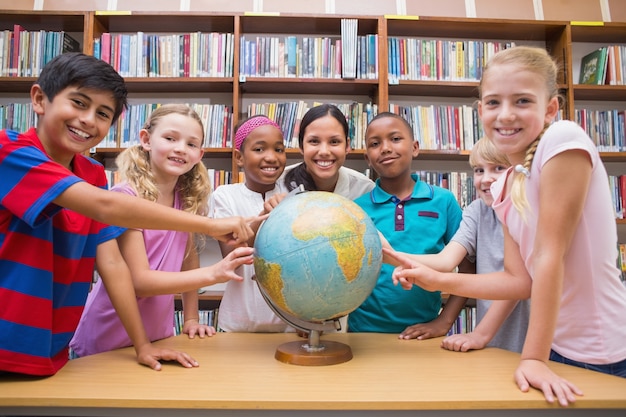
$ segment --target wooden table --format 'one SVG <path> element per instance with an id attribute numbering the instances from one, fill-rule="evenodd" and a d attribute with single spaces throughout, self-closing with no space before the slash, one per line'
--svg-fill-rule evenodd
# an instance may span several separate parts
<path id="1" fill-rule="evenodd" d="M 254 334 L 220 333 L 210 338 L 189 340 L 186 335 L 160 341 L 158 345 L 187 351 L 200 362 L 200 367 L 188 370 L 176 364 L 166 364 L 160 373 L 136 363 L 134 351 L 128 348 L 74 360 L 51 378 L 0 375 L 0 415 L 167 416 L 290 416 L 294 415 L 401 416 L 490 416 L 513 415 L 518 416 L 564 415 L 605 415 L 622 417 L 626 415 L 626 379 L 619 378 L 556 363 L 551 365 L 561 375 L 577 384 L 586 394 L 565 411 L 560 406 L 547 404 L 539 391 L 521 393 L 513 381 L 512 375 L 519 358 L 517 354 L 493 348 L 465 353 L 451 352 L 439 348 L 441 339 L 402 341 L 393 334 L 330 334 L 322 336 L 322 341 L 331 340 L 350 344 L 354 357 L 349 362 L 328 366 L 302 366 L 285 364 L 274 359 L 275 347 L 298 337 L 293 334 Z"/>

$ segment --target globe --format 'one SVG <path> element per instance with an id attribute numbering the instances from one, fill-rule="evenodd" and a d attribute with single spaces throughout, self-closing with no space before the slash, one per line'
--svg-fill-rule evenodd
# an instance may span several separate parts
<path id="1" fill-rule="evenodd" d="M 328 344 L 319 344 L 319 334 L 326 329 L 339 328 L 339 318 L 344 317 L 359 306 L 369 295 L 376 284 L 382 263 L 382 245 L 377 229 L 367 214 L 354 202 L 337 194 L 319 191 L 307 191 L 286 197 L 271 213 L 258 230 L 254 244 L 255 250 L 254 265 L 257 283 L 268 304 L 282 318 L 295 327 L 309 332 L 309 343 L 299 347 L 305 357 L 324 355 Z"/>

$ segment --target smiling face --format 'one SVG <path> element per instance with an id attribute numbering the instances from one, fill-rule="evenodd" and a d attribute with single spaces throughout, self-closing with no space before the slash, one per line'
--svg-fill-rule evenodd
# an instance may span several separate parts
<path id="1" fill-rule="evenodd" d="M 479 112 L 485 133 L 494 143 L 500 152 L 505 153 L 513 164 L 523 163 L 527 147 L 537 138 L 546 125 L 552 121 L 558 110 L 558 100 L 555 96 L 549 99 L 545 79 L 538 73 L 511 63 L 492 66 L 484 75 L 481 86 L 481 99 L 479 103 Z"/>
<path id="2" fill-rule="evenodd" d="M 250 132 L 243 142 L 241 150 L 235 150 L 235 156 L 238 166 L 243 168 L 245 173 L 245 183 L 247 188 L 258 193 L 264 193 L 273 189 L 276 182 L 284 170 L 286 163 L 286 155 L 282 131 L 273 126 L 268 124 L 256 128 Z"/>
<path id="3" fill-rule="evenodd" d="M 477 164 L 473 166 L 473 183 L 477 192 L 477 196 L 483 200 L 486 205 L 491 206 L 493 202 L 493 197 L 491 193 L 490 187 L 508 168 L 508 166 L 495 163 L 488 162 L 479 157 L 477 159 Z"/>
<path id="4" fill-rule="evenodd" d="M 111 93 L 93 89 L 70 86 L 62 90 L 50 102 L 38 85 L 34 85 L 31 90 L 31 98 L 33 105 L 33 109 L 39 118 L 37 129 L 37 133 L 47 153 L 52 159 L 69 168 L 72 160 L 76 154 L 85 152 L 99 143 L 108 132 L 113 120 L 115 105 L 115 101 Z"/>
<path id="5" fill-rule="evenodd" d="M 152 171 L 159 184 L 174 180 L 191 170 L 195 165 L 201 161 L 203 154 L 203 127 L 198 121 L 189 116 L 176 113 L 171 113 L 158 118 L 157 122 L 151 128 L 150 132 L 146 129 L 140 130 L 140 138 L 143 148 L 150 153 L 150 162 Z"/>
<path id="6" fill-rule="evenodd" d="M 318 190 L 323 191 L 333 191 L 336 185 L 338 179 L 340 167 L 344 164 L 347 155 L 350 149 L 348 140 L 345 134 L 343 127 L 336 118 L 330 115 L 326 115 L 315 120 L 307 125 L 303 137 L 303 146 L 301 150 L 307 171 L 313 178 Z"/>
<path id="7" fill-rule="evenodd" d="M 370 122 L 366 131 L 366 151 L 365 158 L 368 163 L 377 173 L 381 179 L 390 180 L 398 178 L 405 178 L 411 173 L 411 165 L 413 158 L 417 156 L 419 152 L 418 142 L 413 139 L 412 133 L 408 125 L 398 117 L 388 116 L 390 117 L 381 117 Z"/>

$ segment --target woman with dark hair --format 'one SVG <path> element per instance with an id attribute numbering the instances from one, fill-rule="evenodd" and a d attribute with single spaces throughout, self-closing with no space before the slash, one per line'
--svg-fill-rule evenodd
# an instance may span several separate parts
<path id="1" fill-rule="evenodd" d="M 343 166 L 350 149 L 350 141 L 348 137 L 349 128 L 345 116 L 337 106 L 330 104 L 322 104 L 307 111 L 301 122 L 299 132 L 299 147 L 303 157 L 303 162 L 287 167 L 283 176 L 285 185 L 290 191 L 303 184 L 305 190 L 312 191 L 326 191 L 336 193 L 352 200 L 370 191 L 374 186 L 374 182 L 359 172 Z"/>

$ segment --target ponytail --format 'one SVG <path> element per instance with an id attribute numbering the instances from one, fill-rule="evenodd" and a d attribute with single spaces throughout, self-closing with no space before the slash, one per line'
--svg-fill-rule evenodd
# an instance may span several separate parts
<path id="1" fill-rule="evenodd" d="M 306 164 L 302 163 L 289 170 L 285 175 L 284 181 L 286 188 L 290 191 L 296 188 L 300 185 L 303 185 L 306 191 L 318 191 L 317 186 L 315 183 L 313 178 L 307 170 L 305 165 Z"/>

